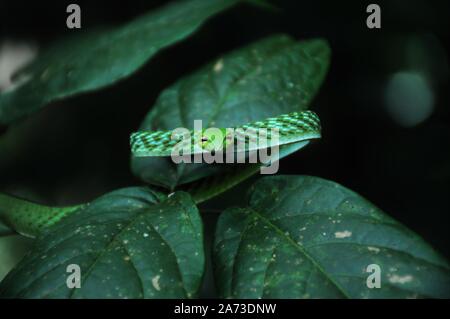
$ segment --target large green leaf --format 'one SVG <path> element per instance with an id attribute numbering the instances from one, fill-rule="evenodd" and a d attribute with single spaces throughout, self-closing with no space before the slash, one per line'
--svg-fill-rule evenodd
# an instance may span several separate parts
<path id="1" fill-rule="evenodd" d="M 49 102 L 82 92 L 93 90 L 113 83 L 129 75 L 135 71 L 160 50 L 192 34 L 206 19 L 238 2 L 239 0 L 186 0 L 171 3 L 155 11 L 145 15 L 121 27 L 84 33 L 76 37 L 62 41 L 46 50 L 31 64 L 19 73 L 17 82 L 24 82 L 16 88 L 0 95 L 0 124 L 7 124 L 38 109 Z"/>
<path id="2" fill-rule="evenodd" d="M 212 127 L 235 127 L 251 121 L 261 120 L 272 116 L 306 109 L 314 96 L 323 80 L 329 65 L 330 49 L 324 40 L 318 39 L 298 42 L 285 35 L 276 35 L 264 39 L 228 54 L 207 65 L 198 71 L 180 80 L 163 92 L 141 126 L 142 130 L 169 130 L 182 127 L 192 129 L 194 125 L 194 120 L 202 120 L 203 128 Z M 143 180 L 149 183 L 167 187 L 172 189 L 178 185 L 191 182 L 223 170 L 223 165 L 180 164 L 176 165 L 172 163 L 170 158 L 132 158 L 132 171 Z"/>
<path id="3" fill-rule="evenodd" d="M 187 193 L 176 193 L 161 201 L 154 191 L 144 188 L 128 188 L 105 195 L 79 210 L 49 229 L 37 239 L 31 251 L 5 279 L 0 285 L 0 296 L 5 297 L 36 298 L 187 298 L 195 296 L 200 286 L 204 268 L 204 258 L 202 224 L 196 207 Z M 81 289 L 69 289 L 66 284 L 68 274 L 66 270 L 69 264 L 78 264 L 81 269 Z"/>
<path id="4" fill-rule="evenodd" d="M 248 207 L 227 209 L 221 216 L 218 222 L 214 247 L 215 269 L 218 286 L 222 297 L 253 298 L 411 298 L 429 297 L 450 298 L 450 265 L 418 236 L 385 214 L 372 204 L 357 194 L 335 183 L 314 177 L 298 176 L 278 176 L 261 179 L 250 190 Z M 370 264 L 379 265 L 381 270 L 381 288 L 367 288 L 367 277 L 373 273 L 365 271 Z"/>

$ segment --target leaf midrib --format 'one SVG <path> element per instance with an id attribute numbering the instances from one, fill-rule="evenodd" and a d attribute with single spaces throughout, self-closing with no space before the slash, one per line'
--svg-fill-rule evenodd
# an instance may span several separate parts
<path id="1" fill-rule="evenodd" d="M 92 272 L 94 268 L 99 261 L 113 244 L 117 242 L 121 244 L 120 240 L 117 239 L 124 234 L 136 223 L 145 215 L 150 212 L 146 211 L 151 207 L 146 207 L 148 208 L 144 208 L 144 211 L 136 214 L 134 218 L 132 217 L 130 222 L 126 224 L 123 228 L 114 235 L 108 243 L 103 249 L 96 257 L 86 272 L 85 277 L 85 281 L 89 276 Z M 73 289 L 67 298 L 72 299 L 73 295 L 77 290 Z M 153 230 L 160 236 L 163 241 L 165 241 L 160 234 L 155 230 L 153 225 Z M 183 289 L 186 293 L 186 286 L 185 288 L 183 284 Z M 166 243 L 170 250 L 171 248 L 166 241 Z M 180 266 L 175 259 L 178 267 Z M 176 259 L 176 254 L 175 257 Z M 182 281 L 182 276 L 181 279 Z"/>
<path id="2" fill-rule="evenodd" d="M 322 273 L 324 277 L 334 285 L 341 293 L 344 297 L 350 299 L 351 297 L 345 290 L 345 289 L 338 284 L 334 279 L 329 276 L 318 262 L 311 256 L 299 245 L 290 237 L 288 236 L 268 219 L 258 212 L 252 208 L 249 208 L 250 211 L 270 227 L 274 229 L 277 234 L 284 238 L 302 253 L 318 270 Z"/>
<path id="3" fill-rule="evenodd" d="M 230 94 L 236 89 L 236 85 L 244 78 L 251 78 L 258 70 L 258 66 L 265 65 L 263 64 L 268 64 L 270 60 L 277 56 L 286 49 L 290 48 L 297 43 L 287 43 L 276 50 L 272 52 L 267 55 L 263 62 L 256 61 L 256 63 L 252 65 L 252 69 L 250 72 L 246 72 L 236 77 L 225 91 L 221 98 L 220 96 L 217 103 L 214 107 L 213 113 L 207 121 L 207 127 L 209 127 L 212 122 L 215 121 L 218 115 L 221 111 L 223 106 L 226 102 Z M 214 85 L 213 90 L 214 92 L 218 92 L 216 87 Z M 213 81 L 209 82 L 212 86 Z"/>

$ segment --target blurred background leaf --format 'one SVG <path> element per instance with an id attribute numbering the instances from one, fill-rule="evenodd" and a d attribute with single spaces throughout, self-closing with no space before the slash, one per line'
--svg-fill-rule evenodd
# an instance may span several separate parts
<path id="1" fill-rule="evenodd" d="M 8 124 L 36 110 L 49 102 L 79 93 L 94 90 L 113 83 L 131 74 L 160 50 L 179 41 L 193 33 L 207 18 L 235 4 L 238 0 L 187 0 L 171 2 L 166 6 L 146 14 L 121 27 L 92 30 L 81 29 L 75 36 L 63 39 L 38 55 L 36 59 L 17 73 L 11 75 L 13 81 L 0 96 L 0 123 Z"/>

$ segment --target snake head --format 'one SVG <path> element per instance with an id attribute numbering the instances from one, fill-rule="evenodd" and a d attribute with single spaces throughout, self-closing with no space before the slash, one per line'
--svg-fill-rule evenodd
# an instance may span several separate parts
<path id="1" fill-rule="evenodd" d="M 210 152 L 213 151 L 218 151 L 222 150 L 226 146 L 230 145 L 233 140 L 231 132 L 227 132 L 227 129 L 209 128 L 201 131 L 198 137 L 198 143 L 201 148 Z"/>

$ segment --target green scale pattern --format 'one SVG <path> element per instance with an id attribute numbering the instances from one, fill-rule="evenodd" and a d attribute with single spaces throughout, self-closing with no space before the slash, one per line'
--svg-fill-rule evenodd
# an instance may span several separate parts
<path id="1" fill-rule="evenodd" d="M 256 150 L 273 146 L 278 146 L 315 138 L 320 138 L 321 127 L 319 118 L 313 111 L 304 111 L 302 112 L 294 112 L 267 119 L 263 121 L 258 121 L 246 124 L 239 127 L 233 128 L 233 145 L 239 145 L 240 142 L 243 146 L 242 150 L 249 151 Z M 190 130 L 188 136 L 191 138 L 183 138 L 182 134 L 178 135 L 174 134 L 174 138 L 172 139 L 173 131 L 139 131 L 132 134 L 130 139 L 132 154 L 137 157 L 152 156 L 171 156 L 174 147 L 178 145 L 181 148 L 190 145 L 190 153 L 184 153 L 184 155 L 195 154 L 211 151 L 203 146 L 213 137 L 207 134 L 207 129 L 200 132 Z M 278 141 L 271 139 L 271 130 L 277 130 L 279 135 Z M 223 140 L 220 146 L 229 148 L 226 144 L 226 140 L 227 134 L 223 134 Z M 267 143 L 259 143 L 261 137 L 267 138 Z M 228 129 L 220 128 L 221 133 Z M 260 132 L 264 129 L 266 133 Z"/>

